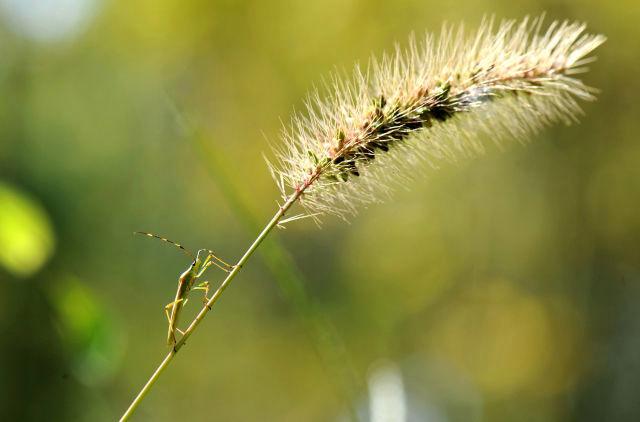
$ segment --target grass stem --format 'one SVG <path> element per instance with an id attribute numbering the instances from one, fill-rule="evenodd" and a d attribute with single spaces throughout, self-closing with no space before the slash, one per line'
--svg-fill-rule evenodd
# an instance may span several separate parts
<path id="1" fill-rule="evenodd" d="M 284 216 L 289 209 L 300 197 L 308 185 L 305 184 L 302 188 L 295 190 L 267 224 L 227 276 L 220 286 L 204 306 L 184 332 L 184 334 L 163 360 L 133 401 L 121 418 L 119 422 L 128 421 L 158 379 L 178 352 L 186 343 L 188 339 L 213 306 L 224 291 L 239 272 L 261 243 Z"/>

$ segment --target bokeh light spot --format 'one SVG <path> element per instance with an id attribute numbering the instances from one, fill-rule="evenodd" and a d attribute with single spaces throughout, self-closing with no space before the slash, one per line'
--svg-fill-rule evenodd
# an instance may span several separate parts
<path id="1" fill-rule="evenodd" d="M 431 349 L 468 374 L 481 389 L 491 397 L 506 397 L 524 389 L 530 388 L 539 382 L 544 382 L 544 372 L 549 368 L 549 362 L 557 352 L 555 348 L 556 340 L 552 327 L 552 318 L 544 304 L 535 297 L 519 290 L 506 281 L 495 281 L 471 292 L 448 312 L 432 333 L 431 342 Z"/>
<path id="2" fill-rule="evenodd" d="M 122 342 L 115 329 L 111 320 L 90 289 L 74 277 L 68 277 L 62 281 L 57 282 L 51 290 L 51 301 L 57 312 L 60 334 L 67 349 L 72 357 L 72 367 L 74 375 L 79 381 L 86 385 L 96 385 L 107 379 L 113 372 L 122 355 Z"/>
<path id="3" fill-rule="evenodd" d="M 28 38 L 42 42 L 55 41 L 75 35 L 85 28 L 90 20 L 95 14 L 99 4 L 99 0 L 0 0 L 0 7 L 5 19 L 13 31 Z"/>
<path id="4" fill-rule="evenodd" d="M 24 278 L 36 272 L 46 262 L 53 252 L 55 243 L 53 229 L 47 214 L 44 209 L 34 201 L 10 186 L 0 183 L 0 264 L 11 273 L 16 276 Z"/>

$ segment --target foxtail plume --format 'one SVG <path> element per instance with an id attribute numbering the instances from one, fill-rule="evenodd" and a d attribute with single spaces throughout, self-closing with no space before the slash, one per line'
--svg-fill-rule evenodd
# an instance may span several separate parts
<path id="1" fill-rule="evenodd" d="M 430 34 L 420 43 L 412 37 L 404 50 L 397 46 L 393 54 L 371 59 L 365 70 L 356 66 L 351 80 L 334 75 L 329 83 L 330 93 L 322 100 L 316 91 L 309 96 L 306 113 L 294 115 L 290 128 L 283 130 L 284 143 L 276 148 L 277 164 L 270 168 L 285 199 L 289 190 L 301 191 L 300 201 L 310 215 L 328 213 L 343 216 L 356 213 L 360 205 L 378 201 L 397 183 L 408 183 L 424 161 L 437 168 L 439 161 L 453 161 L 482 152 L 485 139 L 498 143 L 508 139 L 523 140 L 543 127 L 557 122 L 572 123 L 582 112 L 577 100 L 594 100 L 594 91 L 574 75 L 587 71 L 585 65 L 594 59 L 587 56 L 606 39 L 603 35 L 585 34 L 585 23 L 553 22 L 543 31 L 540 17 L 533 20 L 525 19 L 520 22 L 509 20 L 496 25 L 492 19 L 484 21 L 477 31 L 470 34 L 461 26 L 444 26 L 438 38 Z"/>

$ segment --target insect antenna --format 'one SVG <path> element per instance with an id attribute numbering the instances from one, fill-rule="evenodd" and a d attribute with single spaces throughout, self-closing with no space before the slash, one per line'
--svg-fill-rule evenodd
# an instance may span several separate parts
<path id="1" fill-rule="evenodd" d="M 178 243 L 168 239 L 151 233 L 139 231 L 137 231 L 133 233 L 135 234 L 144 235 L 149 237 L 158 239 L 162 241 L 166 242 L 179 248 L 193 260 L 195 260 L 195 258 L 193 254 L 183 246 L 182 245 Z"/>

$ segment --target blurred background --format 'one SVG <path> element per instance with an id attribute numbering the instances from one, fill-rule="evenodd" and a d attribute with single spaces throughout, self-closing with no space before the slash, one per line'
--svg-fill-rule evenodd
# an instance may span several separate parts
<path id="1" fill-rule="evenodd" d="M 320 229 L 309 221 L 294 223 L 273 237 L 238 277 L 141 406 L 135 420 L 343 421 L 355 413 L 370 421 L 640 421 L 640 109 L 640 4 L 636 1 L 476 1 L 472 2 L 331 0 L 327 1 L 81 0 L 0 0 L 0 414 L 3 420 L 113 420 L 118 418 L 166 353 L 164 306 L 173 299 L 178 275 L 189 265 L 189 258 L 163 243 L 131 234 L 135 230 L 154 231 L 192 248 L 211 248 L 230 262 L 237 259 L 274 211 L 277 192 L 262 159 L 293 110 L 302 108 L 305 93 L 335 68 L 348 68 L 405 40 L 410 32 L 438 31 L 444 20 L 477 26 L 485 13 L 512 19 L 547 11 L 547 19 L 578 19 L 609 38 L 584 81 L 602 90 L 596 103 L 583 104 L 586 114 L 575 127 L 555 126 L 534 137 L 529 146 L 514 145 L 456 165 L 445 165 L 384 204 L 371 206 L 347 224 L 329 216 Z M 198 308 L 195 298 L 186 316 Z M 224 274 L 210 273 L 212 283 Z"/>

